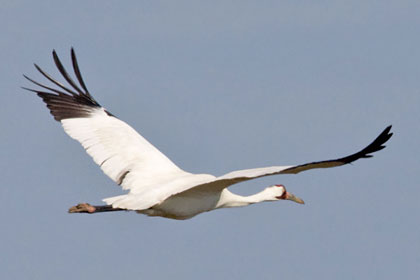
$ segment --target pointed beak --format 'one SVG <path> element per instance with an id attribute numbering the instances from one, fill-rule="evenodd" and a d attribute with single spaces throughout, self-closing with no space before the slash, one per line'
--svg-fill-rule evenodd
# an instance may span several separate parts
<path id="1" fill-rule="evenodd" d="M 286 193 L 286 198 L 284 199 L 289 200 L 290 200 L 300 204 L 304 204 L 304 201 L 300 198 L 291 193 L 287 192 Z"/>

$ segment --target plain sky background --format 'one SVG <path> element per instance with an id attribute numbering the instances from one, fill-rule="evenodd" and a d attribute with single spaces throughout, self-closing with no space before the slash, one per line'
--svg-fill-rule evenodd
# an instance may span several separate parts
<path id="1" fill-rule="evenodd" d="M 0 279 L 361 279 L 415 279 L 420 273 L 420 190 L 419 186 L 420 92 L 420 1 L 413 1 L 49 1 L 2 0 L 0 7 L 0 123 L 1 129 L 0 186 Z M 38 97 L 19 88 L 31 85 L 22 77 L 23 73 L 42 82 L 47 82 L 33 67 L 34 61 L 52 75 L 62 80 L 54 66 L 51 51 L 55 48 L 65 65 L 70 67 L 70 46 L 75 47 L 86 84 L 99 103 L 132 126 L 182 168 L 188 171 L 221 175 L 233 170 L 274 165 L 289 165 L 344 156 L 359 150 L 371 142 L 387 125 L 392 124 L 394 135 L 383 150 L 370 159 L 358 161 L 352 165 L 325 170 L 314 170 L 296 175 L 282 175 L 251 181 L 231 188 L 235 193 L 252 194 L 272 184 L 284 183 L 287 189 L 307 201 L 304 206 L 288 202 L 265 203 L 244 208 L 217 210 L 185 221 L 151 218 L 133 213 L 112 213 L 92 215 L 69 215 L 66 209 L 80 202 L 101 203 L 102 198 L 124 193 L 89 158 L 78 143 L 68 137 L 50 115 Z"/>

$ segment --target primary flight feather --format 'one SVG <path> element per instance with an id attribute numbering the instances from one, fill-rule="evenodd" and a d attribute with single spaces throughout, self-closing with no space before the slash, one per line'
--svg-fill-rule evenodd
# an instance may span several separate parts
<path id="1" fill-rule="evenodd" d="M 93 206 L 87 203 L 81 203 L 69 209 L 70 213 L 93 213 L 109 211 L 132 210 L 151 216 L 158 216 L 176 219 L 187 219 L 203 212 L 220 208 L 245 206 L 250 204 L 267 201 L 289 200 L 303 204 L 303 200 L 288 192 L 283 185 L 273 185 L 254 195 L 248 196 L 240 196 L 232 193 L 226 188 L 237 183 L 265 176 L 281 174 L 295 174 L 309 169 L 334 167 L 344 165 L 362 158 L 372 157 L 372 153 L 381 150 L 392 135 L 390 125 L 369 145 L 359 152 L 338 159 L 319 161 L 293 166 L 276 166 L 234 171 L 219 177 L 208 174 L 192 174 L 181 169 L 130 126 L 114 116 L 100 105 L 89 92 L 82 77 L 73 47 L 71 53 L 72 64 L 77 83 L 73 80 L 60 61 L 55 51 L 52 52 L 55 64 L 68 85 L 64 85 L 53 78 L 35 64 L 35 68 L 56 87 L 46 86 L 24 75 L 24 77 L 42 89 L 23 88 L 38 94 L 47 105 L 55 120 L 59 121 L 68 135 L 82 144 L 85 150 L 108 176 L 125 190 L 129 190 L 127 194 L 104 199 L 107 205 Z"/>

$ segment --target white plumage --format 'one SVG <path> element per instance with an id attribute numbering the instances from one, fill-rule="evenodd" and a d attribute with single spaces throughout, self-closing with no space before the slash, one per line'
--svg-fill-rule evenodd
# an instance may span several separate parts
<path id="1" fill-rule="evenodd" d="M 44 101 L 56 120 L 61 122 L 66 133 L 71 137 L 81 143 L 85 150 L 108 176 L 125 190 L 129 190 L 127 194 L 103 199 L 108 206 L 95 206 L 85 203 L 73 207 L 68 211 L 90 213 L 121 210 L 132 210 L 152 216 L 159 216 L 177 219 L 187 219 L 203 212 L 219 208 L 244 206 L 264 201 L 274 201 L 286 199 L 300 203 L 304 202 L 287 191 L 283 185 L 270 186 L 261 192 L 254 195 L 245 197 L 233 194 L 226 188 L 234 184 L 263 176 L 282 174 L 293 174 L 310 169 L 334 167 L 350 163 L 360 158 L 372 157 L 370 154 L 384 148 L 383 144 L 392 136 L 390 132 L 391 126 L 387 127 L 369 146 L 359 152 L 349 156 L 333 160 L 320 161 L 294 166 L 277 166 L 234 171 L 219 177 L 207 174 L 192 174 L 181 169 L 131 127 L 111 114 L 98 104 L 88 91 L 82 78 L 73 48 L 71 52 L 73 67 L 78 84 L 74 82 L 61 63 L 55 51 L 53 51 L 53 57 L 58 69 L 71 87 L 67 87 L 49 76 L 35 64 L 36 68 L 49 80 L 61 89 L 59 90 L 43 85 L 25 76 L 30 81 L 48 91 L 27 89 L 37 93 Z"/>

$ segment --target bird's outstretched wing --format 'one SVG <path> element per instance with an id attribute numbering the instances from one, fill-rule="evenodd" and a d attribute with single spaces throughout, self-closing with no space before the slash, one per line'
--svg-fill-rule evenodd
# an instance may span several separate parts
<path id="1" fill-rule="evenodd" d="M 351 155 L 337 159 L 320 161 L 313 162 L 294 166 L 276 166 L 243 170 L 234 171 L 217 178 L 217 180 L 225 180 L 234 182 L 234 183 L 271 175 L 284 174 L 296 174 L 303 171 L 319 168 L 326 168 L 335 167 L 348 164 L 362 158 L 368 158 L 374 156 L 371 154 L 385 148 L 384 144 L 388 141 L 393 134 L 390 131 L 392 126 L 390 125 L 369 145 L 360 151 Z"/>
<path id="2" fill-rule="evenodd" d="M 159 180 L 169 180 L 172 176 L 185 173 L 162 153 L 126 123 L 120 120 L 104 109 L 90 94 L 81 75 L 74 50 L 71 50 L 72 65 L 78 84 L 74 81 L 64 68 L 55 51 L 52 54 L 56 65 L 61 74 L 70 86 L 66 86 L 50 76 L 35 64 L 36 69 L 47 79 L 54 84 L 56 88 L 44 85 L 24 75 L 25 78 L 42 89 L 24 89 L 34 92 L 43 99 L 55 119 L 60 122 L 68 135 L 82 144 L 86 151 L 108 176 L 124 189 L 135 190 L 147 189 L 151 183 L 159 185 Z"/>
<path id="3" fill-rule="evenodd" d="M 146 209 L 154 205 L 163 201 L 173 195 L 193 189 L 204 193 L 208 191 L 213 192 L 220 191 L 234 184 L 249 180 L 266 176 L 284 174 L 295 174 L 307 170 L 319 168 L 329 168 L 348 164 L 361 158 L 368 158 L 373 156 L 371 154 L 384 148 L 384 144 L 393 135 L 390 132 L 391 126 L 388 126 L 370 145 L 358 152 L 352 155 L 333 160 L 327 160 L 292 166 L 276 166 L 242 170 L 234 171 L 219 177 L 214 177 L 210 175 L 189 175 L 174 181 L 169 184 L 163 184 L 156 187 L 159 191 L 152 194 L 150 191 L 124 196 L 107 199 L 103 200 L 115 207 L 130 209 Z"/>

